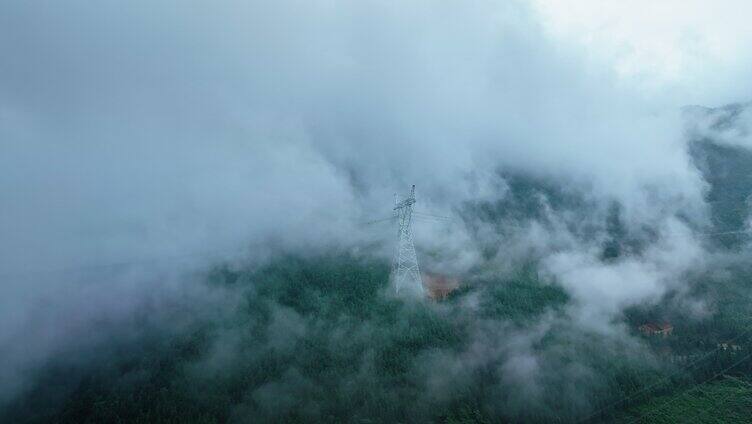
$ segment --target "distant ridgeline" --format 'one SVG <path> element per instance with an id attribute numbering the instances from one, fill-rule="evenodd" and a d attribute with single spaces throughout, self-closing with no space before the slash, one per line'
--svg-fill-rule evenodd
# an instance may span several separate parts
<path id="1" fill-rule="evenodd" d="M 497 255 L 504 245 L 497 240 L 507 240 L 511 232 L 533 222 L 553 230 L 563 224 L 570 233 L 585 240 L 591 240 L 605 232 L 607 236 L 603 246 L 602 259 L 613 259 L 626 254 L 639 253 L 645 245 L 647 237 L 655 234 L 629 234 L 622 221 L 620 204 L 612 201 L 605 209 L 583 191 L 580 186 L 572 184 L 563 184 L 555 179 L 510 172 L 499 172 L 507 185 L 507 193 L 493 201 L 466 202 L 460 210 L 469 229 L 478 233 L 476 239 L 487 259 Z M 479 223 L 492 226 L 499 235 L 499 239 L 489 239 L 483 236 L 486 226 L 480 227 Z M 550 212 L 564 216 L 578 216 L 583 218 L 551 222 Z"/>
<path id="2" fill-rule="evenodd" d="M 506 184 L 506 194 L 493 201 L 477 201 L 464 203 L 460 211 L 470 229 L 479 232 L 477 239 L 487 258 L 494 257 L 504 245 L 494 240 L 489 240 L 480 234 L 485 229 L 478 226 L 479 222 L 493 226 L 502 238 L 521 225 L 533 221 L 545 226 L 549 223 L 549 211 L 572 216 L 591 217 L 598 212 L 600 221 L 584 219 L 560 222 L 573 234 L 587 240 L 605 230 L 608 237 L 603 247 L 602 258 L 607 260 L 641 252 L 647 241 L 654 240 L 656 235 L 647 228 L 639 234 L 630 234 L 622 221 L 621 213 L 622 207 L 618 202 L 613 202 L 604 210 L 576 184 L 566 184 L 549 177 L 532 175 L 511 171 L 499 171 Z M 746 103 L 717 108 L 690 107 L 685 109 L 686 120 L 697 121 L 699 129 L 688 131 L 690 156 L 710 188 L 705 197 L 710 206 L 713 228 L 709 230 L 712 234 L 730 232 L 734 234 L 718 234 L 708 238 L 709 242 L 731 248 L 738 247 L 751 236 L 734 232 L 746 230 L 745 224 L 752 206 L 752 175 L 752 104 Z M 746 140 L 746 145 L 735 141 L 734 137 Z"/>
<path id="3" fill-rule="evenodd" d="M 687 119 L 696 121 L 699 128 L 689 132 L 692 139 L 690 143 L 690 154 L 695 164 L 701 171 L 704 179 L 709 183 L 708 201 L 710 205 L 715 232 L 730 232 L 744 229 L 752 204 L 748 200 L 752 194 L 752 119 L 748 118 L 752 111 L 752 103 L 730 105 L 720 108 L 689 107 L 684 109 Z M 749 237 L 732 234 L 722 235 L 713 238 L 729 248 L 737 246 Z M 749 144 L 741 144 L 746 139 Z"/>

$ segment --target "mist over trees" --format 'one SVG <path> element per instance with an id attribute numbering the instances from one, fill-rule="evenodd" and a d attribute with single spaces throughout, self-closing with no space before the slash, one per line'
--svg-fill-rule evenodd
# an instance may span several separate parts
<path id="1" fill-rule="evenodd" d="M 224 1 L 210 3 L 137 0 L 124 5 L 73 0 L 64 3 L 11 1 L 0 6 L 0 50 L 5 58 L 0 75 L 0 422 L 617 422 L 740 422 L 752 412 L 750 213 L 752 154 L 751 55 L 746 2 L 676 2 L 605 6 L 584 0 L 565 5 L 546 0 L 498 2 L 386 2 Z M 415 242 L 424 280 L 450 282 L 439 295 L 417 300 L 398 296 L 390 281 L 396 232 L 391 217 L 394 191 L 401 193 L 416 184 Z"/>

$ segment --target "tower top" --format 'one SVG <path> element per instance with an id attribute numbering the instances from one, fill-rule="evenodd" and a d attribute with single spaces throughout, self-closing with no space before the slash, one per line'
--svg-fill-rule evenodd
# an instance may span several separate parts
<path id="1" fill-rule="evenodd" d="M 393 210 L 397 210 L 405 208 L 409 206 L 411 206 L 416 202 L 415 195 L 415 186 L 413 183 L 409 197 L 404 200 L 400 202 L 397 202 Z M 395 202 L 397 199 L 397 197 L 395 193 Z"/>

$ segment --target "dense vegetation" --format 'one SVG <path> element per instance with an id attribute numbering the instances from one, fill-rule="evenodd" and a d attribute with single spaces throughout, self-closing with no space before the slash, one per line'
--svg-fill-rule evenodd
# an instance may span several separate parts
<path id="1" fill-rule="evenodd" d="M 364 420 L 465 422 L 503 419 L 552 420 L 565 421 L 587 409 L 587 396 L 564 393 L 570 388 L 565 373 L 553 372 L 555 367 L 577 367 L 583 360 L 614 379 L 591 384 L 609 387 L 622 385 L 621 392 L 634 390 L 653 376 L 631 358 L 627 347 L 598 353 L 599 342 L 586 343 L 563 321 L 552 320 L 549 329 L 535 329 L 544 314 L 557 314 L 568 298 L 559 288 L 538 282 L 528 273 L 503 281 L 479 281 L 443 303 L 409 303 L 389 296 L 387 263 L 340 254 L 313 258 L 285 257 L 256 270 L 216 269 L 207 276 L 209 285 L 237 296 L 237 304 L 223 313 L 204 315 L 180 334 L 165 337 L 156 330 L 146 331 L 137 343 L 94 351 L 86 365 L 74 367 L 54 363 L 40 373 L 36 387 L 6 412 L 6 419 L 13 422 L 129 422 L 320 421 L 335 422 Z M 551 369 L 536 375 L 535 399 L 528 401 L 503 384 L 511 370 L 503 371 L 505 363 L 520 353 L 503 349 L 506 343 L 532 330 L 544 333 L 528 346 L 542 358 L 537 366 Z M 477 305 L 467 306 L 468 298 L 481 297 Z"/>
<path id="2" fill-rule="evenodd" d="M 39 374 L 35 388 L 5 412 L 4 422 L 307 422 L 313 420 L 327 422 L 495 422 L 502 421 L 569 422 L 592 415 L 592 421 L 606 419 L 631 406 L 630 415 L 646 413 L 661 397 L 710 378 L 747 352 L 720 353 L 707 358 L 687 372 L 658 353 L 665 348 L 702 353 L 714 342 L 709 339 L 731 321 L 722 313 L 710 321 L 715 329 L 704 328 L 706 321 L 697 321 L 697 328 L 677 326 L 677 334 L 667 339 L 648 338 L 651 348 L 587 333 L 570 325 L 564 316 L 568 297 L 559 287 L 538 281 L 533 272 L 521 272 L 504 280 L 473 280 L 443 303 L 410 303 L 390 296 L 387 263 L 345 253 L 306 258 L 286 256 L 257 269 L 217 268 L 206 276 L 207 284 L 233 297 L 226 310 L 200 315 L 183 332 L 166 336 L 157 329 L 146 330 L 136 343 L 104 347 L 90 354 L 86 365 L 71 366 L 64 361 L 51 364 Z M 651 319 L 656 310 L 633 310 L 629 320 Z M 742 389 L 723 383 L 707 386 L 721 397 L 725 391 Z M 685 346 L 692 330 L 707 337 L 697 346 Z M 745 363 L 728 373 L 739 376 L 752 370 Z M 683 399 L 681 405 L 701 407 L 699 399 Z M 735 340 L 747 349 L 749 338 Z M 737 410 L 748 405 L 740 398 Z M 707 402 L 722 402 L 714 397 Z"/>
<path id="3" fill-rule="evenodd" d="M 707 384 L 691 387 L 672 394 L 653 398 L 621 415 L 617 421 L 626 423 L 639 421 L 660 424 L 671 424 L 679 422 L 706 423 L 740 423 L 749 421 L 749 413 L 752 408 L 752 385 L 747 381 L 734 377 L 726 376 Z"/>
<path id="4" fill-rule="evenodd" d="M 727 235 L 707 240 L 707 250 L 718 257 L 700 274 L 686 276 L 686 283 L 651 304 L 632 306 L 608 326 L 617 332 L 592 331 L 572 321 L 573 299 L 554 281 L 539 279 L 534 257 L 502 271 L 492 261 L 500 251 L 498 240 L 483 239 L 484 224 L 501 234 L 532 220 L 548 226 L 547 207 L 572 214 L 594 207 L 583 196 L 546 181 L 505 174 L 509 193 L 494 202 L 467 203 L 459 211 L 488 261 L 462 276 L 462 287 L 443 301 L 411 301 L 395 297 L 389 285 L 389 263 L 368 254 L 338 251 L 308 255 L 279 255 L 261 266 L 218 266 L 199 278 L 212 300 L 194 299 L 196 307 L 173 306 L 174 310 L 158 319 L 137 320 L 135 336 L 112 338 L 91 348 L 63 352 L 33 374 L 34 385 L 0 413 L 1 422 L 101 423 L 106 422 L 436 422 L 459 423 L 484 422 L 746 422 L 752 411 L 752 273 L 745 235 Z M 752 165 L 752 155 L 697 139 L 692 145 L 692 154 L 708 182 L 712 224 L 717 231 L 740 229 L 749 218 L 748 209 L 737 202 L 752 194 L 749 184 L 736 178 Z M 566 221 L 570 231 L 584 237 L 606 231 L 600 259 L 605 262 L 640 254 L 644 240 L 627 232 L 620 218 L 620 205 L 607 205 L 604 220 Z M 673 333 L 665 337 L 645 335 L 637 329 L 645 323 L 672 323 Z"/>

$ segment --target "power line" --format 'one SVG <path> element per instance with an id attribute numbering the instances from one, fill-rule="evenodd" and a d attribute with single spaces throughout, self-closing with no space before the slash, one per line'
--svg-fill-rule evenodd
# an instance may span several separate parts
<path id="1" fill-rule="evenodd" d="M 736 199 L 722 199 L 708 200 L 704 200 L 705 203 L 711 203 L 709 204 L 718 203 L 745 203 L 749 201 L 750 200 L 749 196 L 744 198 Z"/>
<path id="2" fill-rule="evenodd" d="M 723 347 L 719 345 L 716 348 L 709 351 L 676 372 L 666 376 L 628 396 L 624 397 L 609 404 L 599 409 L 576 422 L 579 423 L 587 422 L 596 416 L 624 402 L 628 402 L 645 393 L 667 382 L 669 379 L 678 375 L 680 371 L 687 372 L 696 365 L 719 351 Z M 745 330 L 726 342 L 727 343 L 733 342 L 752 331 L 752 327 Z"/>
<path id="3" fill-rule="evenodd" d="M 744 381 L 732 376 L 723 374 L 724 379 L 729 379 L 734 381 L 742 385 L 750 386 L 750 383 Z M 708 413 L 712 412 L 712 409 L 707 409 L 701 412 L 697 415 L 692 418 L 692 422 L 696 420 L 699 422 L 701 417 L 704 418 Z M 726 404 L 726 401 L 733 397 L 736 397 L 738 393 L 732 392 L 723 397 L 720 401 L 720 405 Z"/>
<path id="4" fill-rule="evenodd" d="M 130 260 L 103 264 L 68 267 L 64 267 L 52 269 L 39 269 L 15 272 L 10 272 L 0 273 L 0 278 L 18 278 L 33 275 L 56 274 L 68 274 L 84 272 L 103 271 L 112 269 L 123 268 L 139 265 L 155 264 L 183 259 L 209 257 L 231 253 L 238 253 L 243 250 L 236 248 L 234 249 L 224 249 L 209 251 L 184 253 L 158 258 L 148 258 Z M 711 237 L 712 236 L 742 234 L 751 234 L 752 230 L 742 230 L 738 231 L 733 231 L 714 233 L 703 233 L 699 235 Z M 397 216 L 393 216 L 362 223 L 363 225 L 367 225 L 396 220 Z M 432 218 L 421 216 L 422 215 L 428 215 L 432 217 L 451 219 L 450 218 L 414 212 L 413 218 L 420 220 L 424 220 L 428 221 Z"/>
<path id="5" fill-rule="evenodd" d="M 427 220 L 441 220 L 454 221 L 451 217 L 437 215 L 413 211 L 412 217 Z M 369 225 L 382 222 L 392 221 L 397 219 L 397 215 L 389 217 L 362 222 L 361 225 Z"/>
<path id="6" fill-rule="evenodd" d="M 398 217 L 394 216 L 393 216 L 385 218 L 379 219 L 378 219 L 361 223 L 363 225 L 368 225 L 383 222 L 395 220 Z"/>
<path id="7" fill-rule="evenodd" d="M 242 249 L 234 248 L 236 249 L 224 249 L 209 251 L 184 253 L 158 258 L 144 258 L 104 264 L 79 266 L 73 267 L 64 267 L 53 269 L 40 269 L 15 272 L 0 273 L 0 278 L 15 278 L 33 275 L 56 274 L 69 274 L 83 272 L 102 271 L 111 269 L 124 268 L 137 265 L 155 264 L 165 262 L 182 259 L 193 258 L 209 257 L 223 254 L 240 252 Z M 413 218 L 428 221 L 435 219 L 453 221 L 453 218 L 419 212 L 413 212 Z M 700 235 L 709 237 L 725 235 L 746 234 L 752 234 L 752 230 L 739 230 L 714 233 L 700 233 Z M 398 216 L 392 216 L 361 223 L 367 225 L 396 220 Z"/>
<path id="8" fill-rule="evenodd" d="M 90 272 L 112 270 L 140 265 L 152 265 L 177 260 L 193 258 L 209 258 L 214 256 L 241 252 L 242 248 L 232 248 L 198 252 L 189 252 L 155 258 L 145 258 L 128 260 L 101 264 L 64 267 L 49 269 L 37 269 L 14 272 L 10 272 L 0 273 L 0 278 L 18 278 L 36 275 L 53 275 L 83 273 Z M 367 225 L 396 220 L 397 215 L 361 223 Z"/>
<path id="9" fill-rule="evenodd" d="M 636 423 L 640 421 L 644 418 L 656 412 L 677 401 L 680 397 L 701 386 L 722 375 L 740 364 L 745 360 L 752 357 L 752 352 L 749 352 L 740 359 L 712 376 L 697 384 L 683 391 L 677 396 L 675 396 L 647 413 L 641 415 L 629 423 L 630 424 Z"/>
<path id="10" fill-rule="evenodd" d="M 112 270 L 122 268 L 126 268 L 139 265 L 153 265 L 178 260 L 192 258 L 209 258 L 221 255 L 235 253 L 239 253 L 243 250 L 237 247 L 232 249 L 221 249 L 209 251 L 184 253 L 156 258 L 145 259 L 136 259 L 125 261 L 102 264 L 71 267 L 62 267 L 54 269 L 40 269 L 17 272 L 0 273 L 0 278 L 14 278 L 25 277 L 35 275 L 49 275 L 70 274 Z"/>
<path id="11" fill-rule="evenodd" d="M 416 221 L 426 223 L 447 223 L 452 221 L 438 219 L 427 217 L 416 215 L 417 216 L 413 216 L 413 220 Z"/>
<path id="12" fill-rule="evenodd" d="M 707 236 L 713 236 L 726 235 L 743 234 L 747 234 L 752 233 L 752 230 L 739 230 L 735 231 L 730 231 L 714 233 L 701 233 L 698 235 Z"/>
<path id="13" fill-rule="evenodd" d="M 430 214 L 431 213 L 426 213 L 415 211 L 414 214 L 421 216 L 429 217 L 434 218 L 448 220 L 454 220 L 450 217 L 445 216 Z"/>

